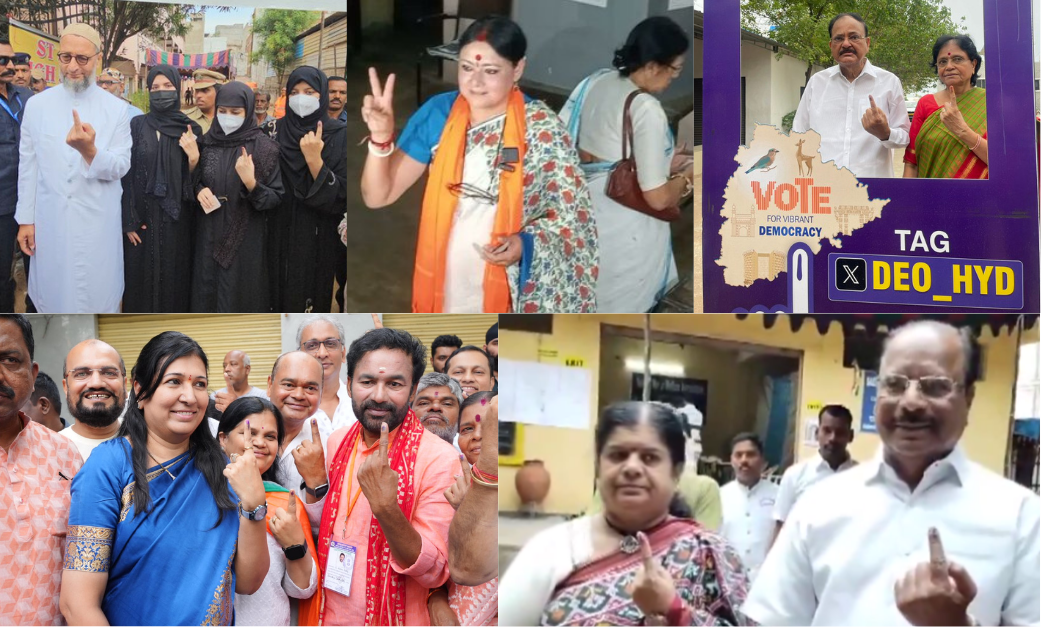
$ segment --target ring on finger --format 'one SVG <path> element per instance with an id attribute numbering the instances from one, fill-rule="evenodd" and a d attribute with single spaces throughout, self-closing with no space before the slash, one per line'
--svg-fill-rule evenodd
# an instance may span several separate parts
<path id="1" fill-rule="evenodd" d="M 234 463 L 240 455 L 238 454 L 232 454 L 230 457 L 232 463 Z"/>

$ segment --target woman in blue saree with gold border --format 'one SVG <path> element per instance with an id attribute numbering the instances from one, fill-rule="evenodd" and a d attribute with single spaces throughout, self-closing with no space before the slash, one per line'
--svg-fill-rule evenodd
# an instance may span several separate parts
<path id="1" fill-rule="evenodd" d="M 264 520 L 265 490 L 251 449 L 228 464 L 204 419 L 207 406 L 207 360 L 195 340 L 176 332 L 163 332 L 145 345 L 132 374 L 134 389 L 118 437 L 99 446 L 91 455 L 89 466 L 74 478 L 60 602 L 61 610 L 70 624 L 148 625 L 153 624 L 232 625 L 234 593 L 250 594 L 260 587 L 269 565 Z"/>

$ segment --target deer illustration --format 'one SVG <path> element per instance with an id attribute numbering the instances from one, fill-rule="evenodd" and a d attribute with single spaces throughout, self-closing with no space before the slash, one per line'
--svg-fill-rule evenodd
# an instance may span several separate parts
<path id="1" fill-rule="evenodd" d="M 801 139 L 797 143 L 797 155 L 796 153 L 800 176 L 803 176 L 804 163 L 807 171 L 806 175 L 812 176 L 813 172 L 813 165 L 814 155 L 804 155 L 802 151 L 802 147 L 806 141 Z"/>

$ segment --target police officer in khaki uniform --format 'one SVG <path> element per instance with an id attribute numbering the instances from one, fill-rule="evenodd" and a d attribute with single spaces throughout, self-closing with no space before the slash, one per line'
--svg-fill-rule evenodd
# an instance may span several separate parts
<path id="1" fill-rule="evenodd" d="M 31 90 L 35 93 L 39 93 L 43 91 L 47 88 L 47 84 L 44 72 L 42 68 L 34 68 L 31 74 L 30 85 Z"/>
<path id="2" fill-rule="evenodd" d="M 226 83 L 226 77 L 219 73 L 205 69 L 200 69 L 193 72 L 194 86 L 194 106 L 184 111 L 187 116 L 201 126 L 204 133 L 208 132 L 216 113 L 216 94 L 219 86 Z"/>

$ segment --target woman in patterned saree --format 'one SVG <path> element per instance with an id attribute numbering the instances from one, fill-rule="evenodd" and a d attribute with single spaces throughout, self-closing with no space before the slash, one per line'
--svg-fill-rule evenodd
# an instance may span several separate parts
<path id="1" fill-rule="evenodd" d="M 251 445 L 229 464 L 204 420 L 207 405 L 207 358 L 197 342 L 178 332 L 164 332 L 151 339 L 144 347 L 131 374 L 133 386 L 124 420 L 116 438 L 99 445 L 73 481 L 60 601 L 61 611 L 70 624 L 117 625 L 197 624 L 202 625 L 233 625 L 233 593 L 252 594 L 260 588 L 269 566 L 264 519 L 265 490 Z"/>
<path id="2" fill-rule="evenodd" d="M 910 144 L 905 152 L 904 178 L 939 178 L 984 179 L 989 178 L 986 103 L 985 89 L 974 86 L 983 61 L 969 35 L 946 35 L 940 37 L 933 46 L 932 66 L 937 72 L 943 88 L 920 99 L 915 109 L 910 134 Z"/>
<path id="3" fill-rule="evenodd" d="M 685 438 L 680 420 L 671 407 L 658 403 L 625 402 L 609 406 L 602 414 L 595 431 L 597 489 L 604 501 L 604 513 L 582 517 L 539 532 L 523 547 L 501 579 L 499 610 L 501 623 L 509 625 L 743 625 L 748 620 L 737 611 L 746 599 L 748 578 L 739 557 L 724 539 L 691 520 L 685 504 L 676 492 L 676 484 L 684 465 Z"/>
<path id="4" fill-rule="evenodd" d="M 362 113 L 369 129 L 369 151 L 360 187 L 366 206 L 379 209 L 395 202 L 429 170 L 420 223 L 413 284 L 412 308 L 417 313 L 595 312 L 595 285 L 598 272 L 597 234 L 589 196 L 575 150 L 558 116 L 541 102 L 528 99 L 516 86 L 525 68 L 526 39 L 520 28 L 508 18 L 493 16 L 476 20 L 460 38 L 459 90 L 430 98 L 411 118 L 394 146 L 393 74 L 382 87 L 375 69 L 369 69 L 373 93 L 365 97 Z"/>

